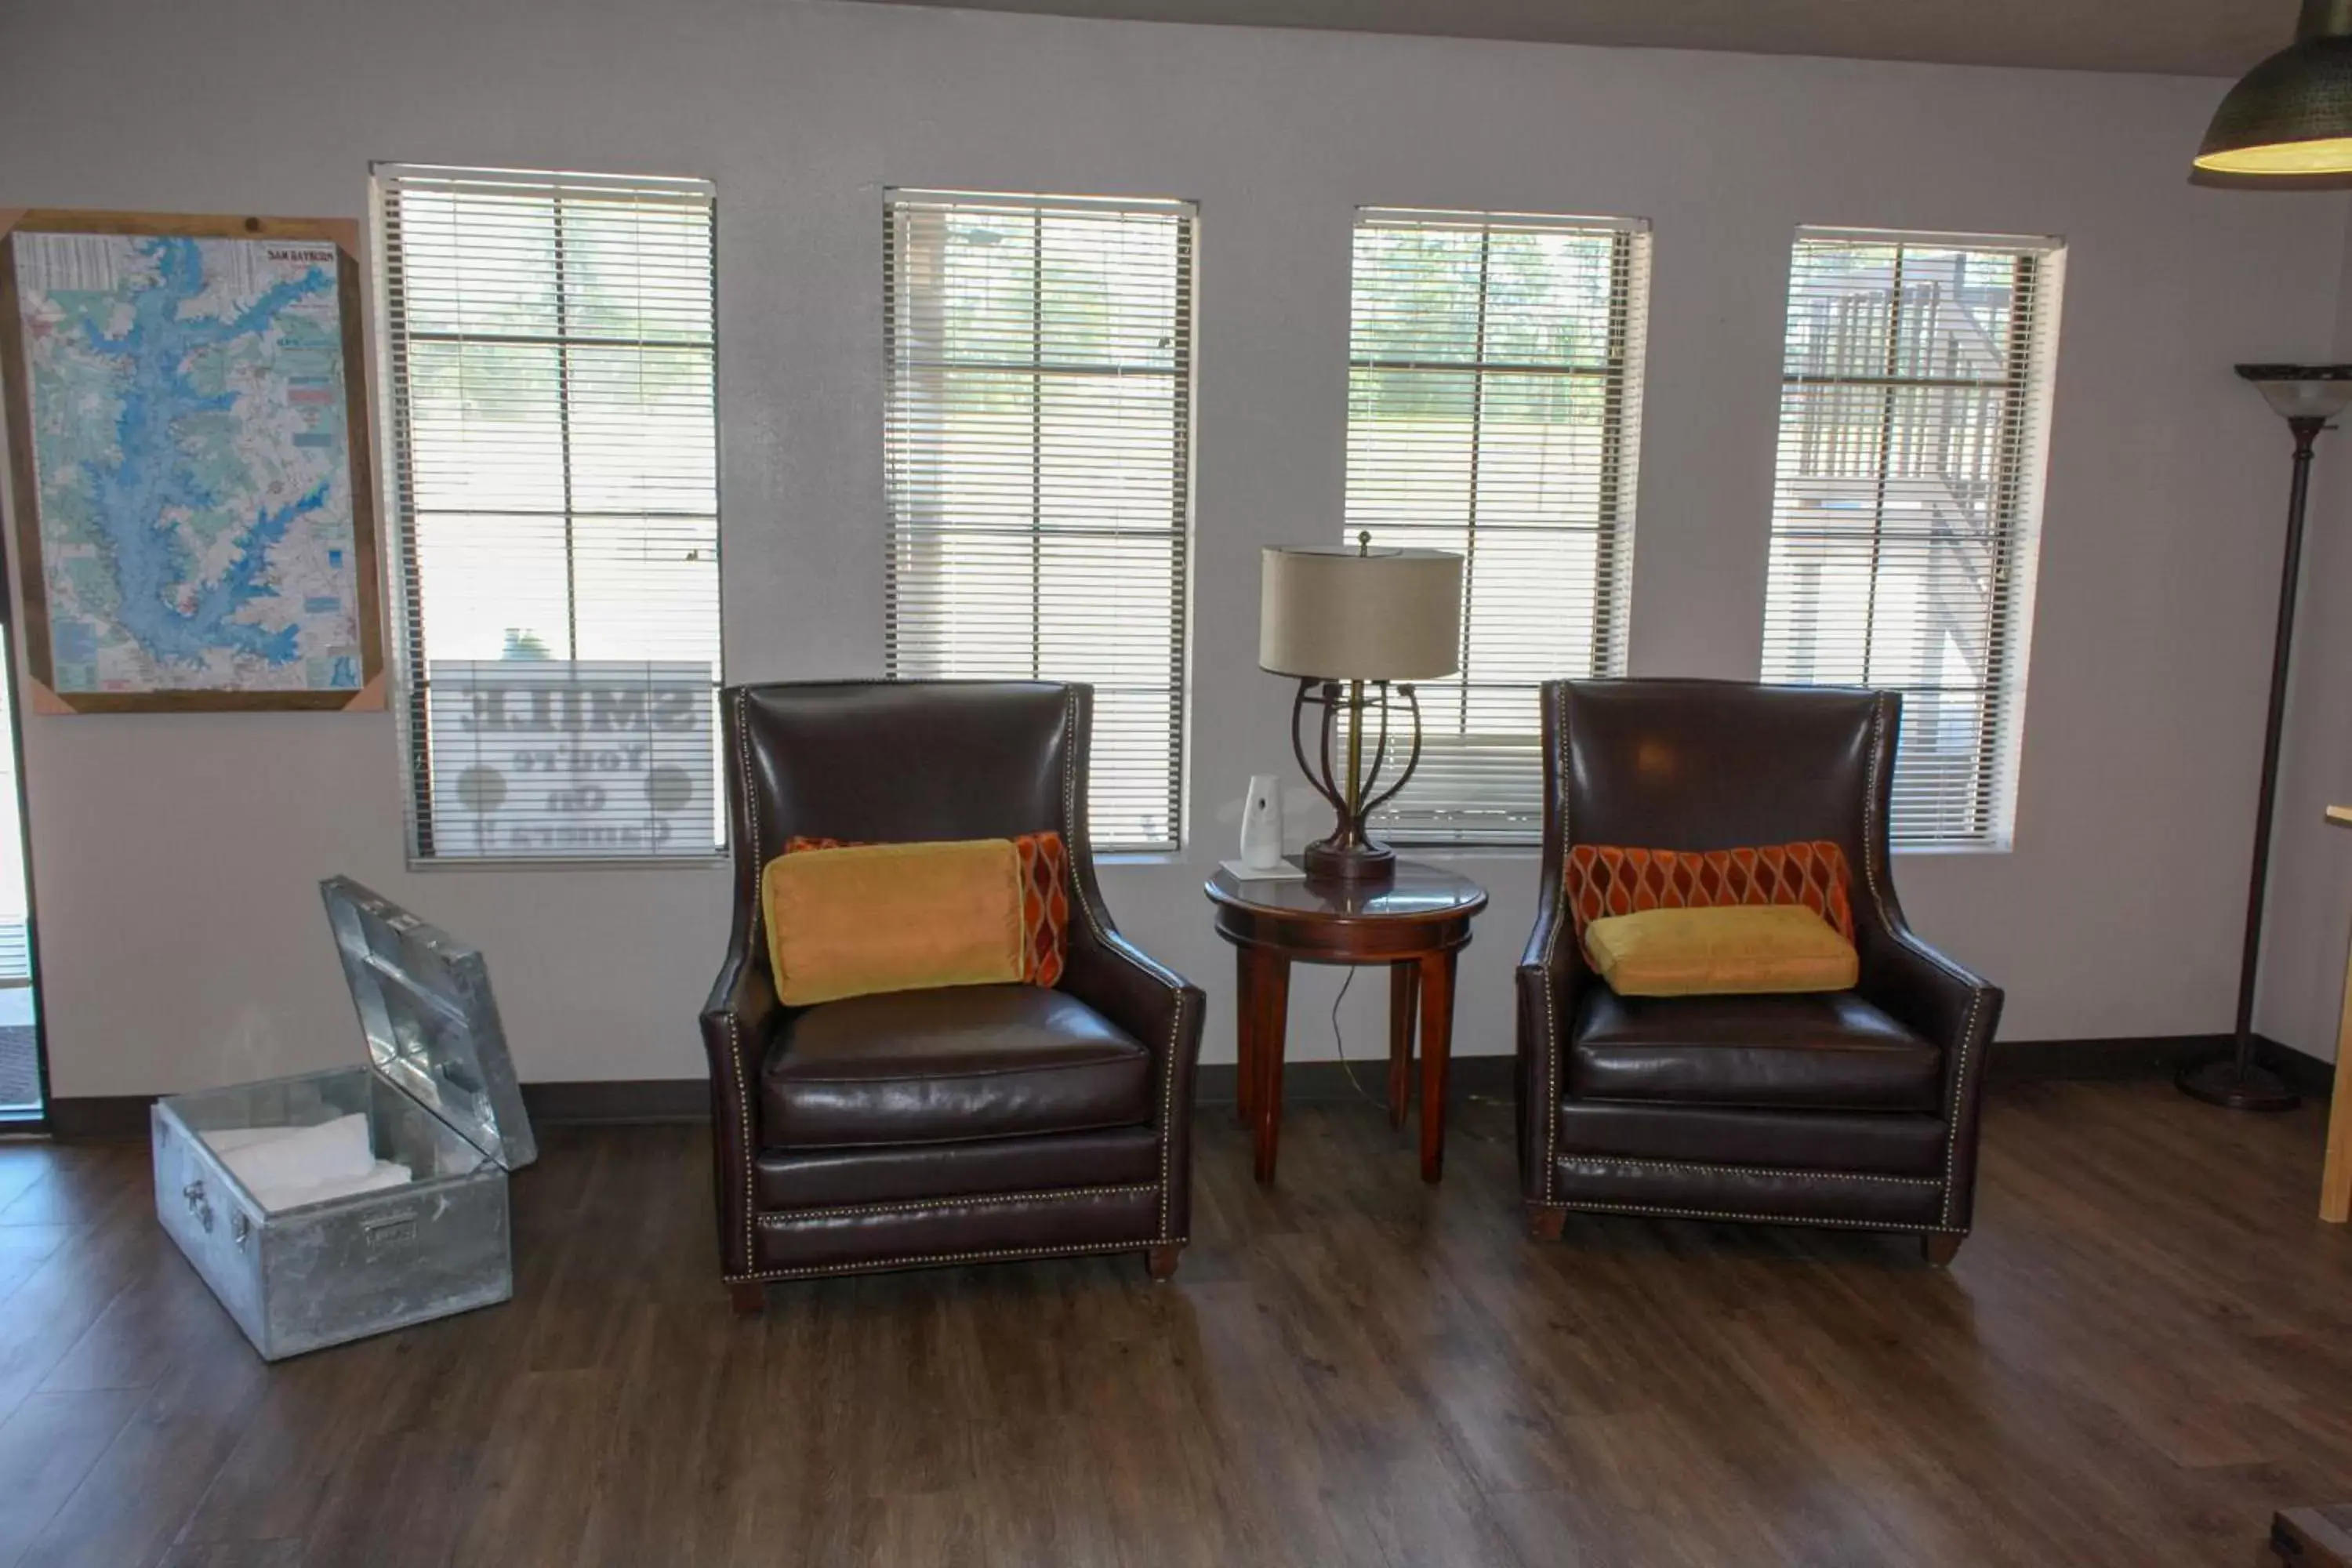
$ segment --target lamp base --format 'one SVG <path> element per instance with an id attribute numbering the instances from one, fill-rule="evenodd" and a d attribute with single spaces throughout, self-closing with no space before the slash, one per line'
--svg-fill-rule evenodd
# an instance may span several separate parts
<path id="1" fill-rule="evenodd" d="M 1389 847 L 1360 840 L 1349 842 L 1334 837 L 1307 844 L 1300 859 L 1308 878 L 1361 884 L 1388 882 L 1393 879 L 1396 856 Z"/>
<path id="2" fill-rule="evenodd" d="M 2176 1074 L 2176 1085 L 2185 1093 L 2201 1101 L 2236 1110 L 2274 1112 L 2295 1109 L 2300 1103 L 2300 1096 L 2272 1070 L 2251 1062 L 2242 1068 L 2232 1055 L 2185 1065 Z"/>

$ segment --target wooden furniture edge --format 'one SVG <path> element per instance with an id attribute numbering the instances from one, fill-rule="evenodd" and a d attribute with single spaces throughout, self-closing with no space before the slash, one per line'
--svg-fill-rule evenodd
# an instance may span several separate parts
<path id="1" fill-rule="evenodd" d="M 2330 1105 L 2319 1209 L 2322 1221 L 2341 1225 L 2352 1218 L 2352 1072 L 2336 1072 Z M 2336 1060 L 2339 1067 L 2352 1055 L 2352 951 L 2347 951 L 2345 988 L 2339 1017 Z M 2329 805 L 2324 814 L 2327 823 L 2352 826 L 2352 806 Z"/>

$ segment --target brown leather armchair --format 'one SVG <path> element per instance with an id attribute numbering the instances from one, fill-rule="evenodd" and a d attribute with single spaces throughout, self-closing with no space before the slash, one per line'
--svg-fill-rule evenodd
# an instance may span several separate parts
<path id="1" fill-rule="evenodd" d="M 1541 909 L 1518 970 L 1517 1130 L 1523 1194 L 1535 1234 L 1556 1239 L 1569 1210 L 1917 1232 L 1931 1262 L 1948 1262 L 1970 1226 L 1982 1069 L 2003 994 L 1925 944 L 1907 929 L 1889 875 L 1888 805 L 1901 700 L 1895 693 L 1678 679 L 1549 682 L 1543 689 L 1546 823 Z M 1619 998 L 1588 969 L 1566 900 L 1564 858 L 1576 843 L 1697 850 L 1822 839 L 1838 842 L 1849 863 L 1861 979 L 1853 991 L 1828 994 Z"/>
<path id="2" fill-rule="evenodd" d="M 1087 832 L 1091 689 L 1039 682 L 866 682 L 731 686 L 723 692 L 735 871 L 735 920 L 728 955 L 699 1020 L 711 1067 L 719 1258 L 739 1311 L 759 1310 L 767 1281 L 839 1273 L 1134 1250 L 1146 1253 L 1154 1277 L 1171 1276 L 1188 1237 L 1190 1111 L 1204 996 L 1119 936 L 1102 905 Z M 862 841 L 956 840 L 1058 830 L 1067 848 L 1068 952 L 1057 986 L 988 985 L 861 996 L 801 1008 L 776 1000 L 758 893 L 761 870 L 793 835 Z"/>

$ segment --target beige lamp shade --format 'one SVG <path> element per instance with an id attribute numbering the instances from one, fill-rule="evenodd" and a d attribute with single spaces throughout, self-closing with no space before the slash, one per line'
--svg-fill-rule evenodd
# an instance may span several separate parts
<path id="1" fill-rule="evenodd" d="M 1265 547 L 1262 554 L 1260 665 L 1269 672 L 1303 678 L 1410 681 L 1450 676 L 1459 670 L 1463 560 L 1456 554 L 1425 549 L 1361 549 L 1345 546 Z"/>

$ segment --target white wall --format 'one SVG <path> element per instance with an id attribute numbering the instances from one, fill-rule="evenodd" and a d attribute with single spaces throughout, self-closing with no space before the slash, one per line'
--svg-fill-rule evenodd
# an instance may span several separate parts
<path id="1" fill-rule="evenodd" d="M 2338 432 L 2320 437 L 2308 510 L 2278 799 L 2256 1022 L 2258 1031 L 2310 1055 L 2334 1059 L 2352 920 L 2352 827 L 2327 825 L 2323 813 L 2328 805 L 2352 805 L 2352 449 Z M 2245 472 L 2245 518 L 2284 517 L 2293 446 L 2284 421 L 2274 421 L 2270 450 Z M 2352 361 L 2352 250 L 2347 250 L 2328 359 Z M 2281 522 L 2259 536 L 2276 574 Z"/>
<path id="2" fill-rule="evenodd" d="M 1115 914 L 1137 939 L 1213 989 L 1209 1059 L 1230 1059 L 1231 961 L 1208 931 L 1198 883 L 1231 837 L 1214 808 L 1282 756 L 1286 689 L 1253 666 L 1257 546 L 1332 534 L 1340 510 L 1350 209 L 1360 203 L 1629 214 L 1655 221 L 1656 251 L 1632 645 L 1635 672 L 1752 675 L 1757 663 L 1787 244 L 1800 222 L 2065 235 L 2072 247 L 2015 852 L 1905 858 L 1897 872 L 1916 924 L 2009 987 L 2011 1038 L 2181 1033 L 2226 1026 L 2259 740 L 2277 522 L 2265 500 L 2283 458 L 2276 421 L 2230 374 L 2232 361 L 2325 352 L 2339 289 L 2344 202 L 2193 189 L 2183 166 L 2220 85 L 2200 81 L 1097 23 L 767 0 L 223 1 L 42 0 L 0 12 L 0 202 L 357 216 L 370 159 L 709 174 L 719 187 L 727 648 L 734 679 L 871 673 L 880 660 L 879 194 L 883 184 L 1186 195 L 1202 204 L 1193 847 L 1178 861 L 1116 867 L 1105 878 Z M 691 1018 L 724 943 L 727 889 L 721 871 L 404 871 L 394 728 L 386 716 L 29 717 L 26 742 L 56 1091 L 72 1096 L 163 1090 L 348 1059 L 353 1033 L 311 884 L 346 870 L 485 945 L 527 1079 L 658 1078 L 701 1072 Z M 1467 858 L 1496 894 L 1463 971 L 1461 1049 L 1509 1050 L 1509 968 L 1533 913 L 1529 858 Z M 1295 988 L 1296 1054 L 1327 1055 L 1330 974 Z M 1375 1050 L 1374 984 L 1351 1000 L 1350 1052 Z"/>

